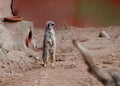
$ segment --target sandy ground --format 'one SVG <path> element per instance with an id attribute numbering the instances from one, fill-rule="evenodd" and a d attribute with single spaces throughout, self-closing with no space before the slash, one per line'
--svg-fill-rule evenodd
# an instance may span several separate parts
<path id="1" fill-rule="evenodd" d="M 74 28 L 72 27 L 68 29 L 69 28 L 59 29 L 55 30 L 56 34 L 57 42 L 57 48 L 56 59 L 55 68 L 51 66 L 50 62 L 46 68 L 45 68 L 41 65 L 42 63 L 42 50 L 40 49 L 36 50 L 30 49 L 23 51 L 18 50 L 10 51 L 6 54 L 7 56 L 6 58 L 2 57 L 0 59 L 0 86 L 103 86 L 93 75 L 88 72 L 88 68 L 84 62 L 83 58 L 78 50 L 73 45 L 71 39 L 75 39 L 79 40 L 82 45 L 89 50 L 89 51 L 93 57 L 93 59 L 98 67 L 100 68 L 106 73 L 108 69 L 112 68 L 116 70 L 120 73 L 120 26 L 110 26 L 112 27 L 100 28 L 94 28 L 90 27 L 86 28 Z M 44 30 L 40 29 L 36 29 L 34 33 L 34 37 L 37 41 L 38 47 L 42 47 L 43 34 Z M 102 30 L 104 30 L 109 34 L 111 38 L 110 39 L 97 37 Z"/>

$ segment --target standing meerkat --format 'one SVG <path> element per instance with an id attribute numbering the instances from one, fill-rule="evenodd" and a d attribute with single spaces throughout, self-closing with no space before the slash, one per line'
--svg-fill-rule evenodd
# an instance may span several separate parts
<path id="1" fill-rule="evenodd" d="M 46 25 L 44 36 L 43 47 L 43 57 L 42 55 L 44 66 L 46 66 L 49 59 L 49 57 L 50 57 L 52 65 L 53 67 L 54 65 L 55 60 L 56 46 L 56 40 L 55 33 L 53 27 L 54 29 L 55 23 L 52 21 L 48 21 L 47 20 Z"/>

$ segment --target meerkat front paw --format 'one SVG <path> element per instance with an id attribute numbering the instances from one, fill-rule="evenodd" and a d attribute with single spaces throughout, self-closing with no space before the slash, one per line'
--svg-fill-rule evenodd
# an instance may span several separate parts
<path id="1" fill-rule="evenodd" d="M 48 40 L 48 42 L 52 47 L 53 43 L 52 40 Z"/>

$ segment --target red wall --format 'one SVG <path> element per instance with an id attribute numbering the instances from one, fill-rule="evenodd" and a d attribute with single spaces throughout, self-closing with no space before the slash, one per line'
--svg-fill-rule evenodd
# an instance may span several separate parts
<path id="1" fill-rule="evenodd" d="M 120 24 L 120 0 L 13 0 L 13 10 L 15 15 L 23 16 L 25 20 L 29 20 L 34 22 L 35 26 L 39 28 L 40 27 L 44 28 L 43 27 L 45 26 L 45 22 L 49 20 L 52 20 L 56 22 L 58 26 L 64 25 L 65 24 L 77 26 L 106 26 L 111 25 Z"/>
<path id="2" fill-rule="evenodd" d="M 70 24 L 72 24 L 73 20 L 74 12 L 75 14 L 74 9 L 74 2 L 71 0 L 67 1 L 69 0 L 33 0 L 35 1 L 31 0 L 14 0 L 13 3 L 13 10 L 15 15 L 23 16 L 25 20 L 29 20 L 33 21 L 36 27 L 44 27 L 46 21 L 51 20 L 55 21 L 58 25 L 59 26 L 60 26 L 65 23 L 68 22 Z"/>

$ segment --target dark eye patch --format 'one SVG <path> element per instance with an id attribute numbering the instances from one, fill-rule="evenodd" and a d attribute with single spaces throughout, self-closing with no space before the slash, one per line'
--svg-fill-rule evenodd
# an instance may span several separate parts
<path id="1" fill-rule="evenodd" d="M 51 24 L 48 24 L 48 28 L 50 25 Z"/>
<path id="2" fill-rule="evenodd" d="M 48 27 L 56 25 L 54 23 L 50 23 L 49 22 Z"/>
<path id="3" fill-rule="evenodd" d="M 50 24 L 53 26 L 54 26 L 54 24 Z"/>

